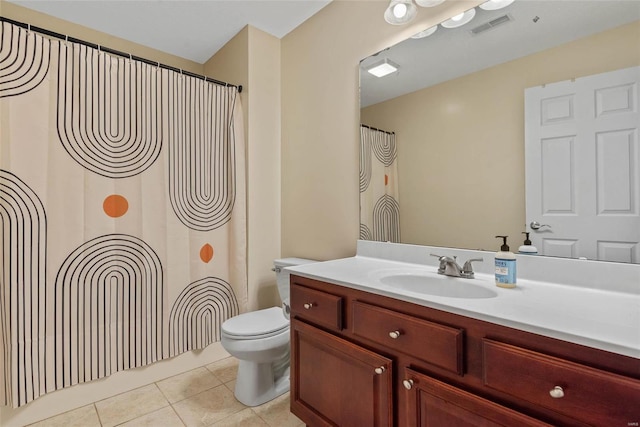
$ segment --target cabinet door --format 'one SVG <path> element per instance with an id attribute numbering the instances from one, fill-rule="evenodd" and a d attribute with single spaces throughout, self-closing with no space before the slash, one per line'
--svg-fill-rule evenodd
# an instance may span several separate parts
<path id="1" fill-rule="evenodd" d="M 314 426 L 392 426 L 392 364 L 391 360 L 297 320 L 291 319 L 291 344 L 292 348 L 291 369 L 291 411 L 309 425 Z"/>
<path id="2" fill-rule="evenodd" d="M 409 426 L 434 427 L 446 427 L 450 426 L 465 427 L 524 426 L 549 426 L 547 424 L 455 387 L 409 369 L 405 367 L 405 375 L 403 379 L 404 390 L 407 394 L 406 417 Z"/>

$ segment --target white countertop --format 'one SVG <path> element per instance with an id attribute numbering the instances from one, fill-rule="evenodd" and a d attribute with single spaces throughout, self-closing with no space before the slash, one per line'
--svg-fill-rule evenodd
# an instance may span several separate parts
<path id="1" fill-rule="evenodd" d="M 399 289 L 381 282 L 380 277 L 386 272 L 416 272 L 427 269 L 436 270 L 434 266 L 415 264 L 359 255 L 354 257 L 287 268 L 293 274 L 393 298 L 501 325 L 640 359 L 640 294 L 558 284 L 519 278 L 515 289 L 505 289 L 495 286 L 494 275 L 477 273 L 475 279 L 466 279 L 446 277 L 445 280 L 463 281 L 494 290 L 498 295 L 493 298 L 470 299 L 435 296 Z"/>

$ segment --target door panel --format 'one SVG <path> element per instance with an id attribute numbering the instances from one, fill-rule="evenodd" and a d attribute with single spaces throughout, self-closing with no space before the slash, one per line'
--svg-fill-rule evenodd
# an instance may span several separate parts
<path id="1" fill-rule="evenodd" d="M 417 372 L 409 368 L 405 368 L 404 373 L 405 378 L 412 381 L 410 388 L 404 391 L 408 394 L 407 414 L 408 426 L 413 427 L 446 427 L 450 426 L 463 427 L 503 427 L 518 426 L 541 427 L 550 425 L 537 420 L 458 388 Z"/>
<path id="2" fill-rule="evenodd" d="M 392 401 L 392 364 L 391 360 L 297 320 L 292 320 L 291 325 L 292 362 L 291 411 L 309 425 L 320 426 L 391 426 L 393 422 Z"/>
<path id="3" fill-rule="evenodd" d="M 549 226 L 531 232 L 531 240 L 542 255 L 578 257 L 611 261 L 640 263 L 640 148 L 638 140 L 640 117 L 638 102 L 640 91 L 640 66 L 526 89 L 525 97 L 526 224 L 536 221 Z"/>

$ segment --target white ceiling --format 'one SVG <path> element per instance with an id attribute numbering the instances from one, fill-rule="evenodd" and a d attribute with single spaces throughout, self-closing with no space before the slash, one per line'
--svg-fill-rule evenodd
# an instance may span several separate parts
<path id="1" fill-rule="evenodd" d="M 517 0 L 508 7 L 497 11 L 485 11 L 478 8 L 476 18 L 464 26 L 454 29 L 438 28 L 434 35 L 421 39 L 409 39 L 362 61 L 361 66 L 361 107 L 368 106 L 433 85 L 565 43 L 632 22 L 640 20 L 640 0 Z M 376 78 L 363 69 L 383 59 L 387 58 L 401 66 L 397 73 L 381 78 Z M 509 14 L 513 20 L 477 35 L 471 34 L 471 29 L 505 14 Z"/>
<path id="2" fill-rule="evenodd" d="M 145 0 L 85 0 L 81 1 L 57 0 L 7 0 L 7 1 L 153 48 L 200 63 L 205 62 L 248 24 L 280 39 L 328 4 L 331 0 Z"/>

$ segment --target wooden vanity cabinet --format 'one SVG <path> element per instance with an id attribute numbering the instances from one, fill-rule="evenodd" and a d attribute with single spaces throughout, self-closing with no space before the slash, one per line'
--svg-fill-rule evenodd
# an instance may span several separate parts
<path id="1" fill-rule="evenodd" d="M 366 292 L 291 275 L 291 411 L 310 426 L 427 426 L 432 427 L 467 426 L 631 426 L 640 424 L 640 361 L 633 358 L 514 329 Z"/>

